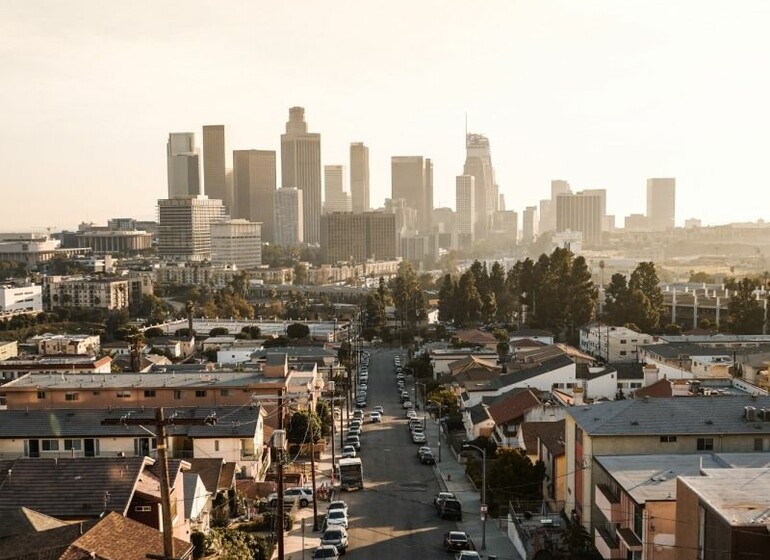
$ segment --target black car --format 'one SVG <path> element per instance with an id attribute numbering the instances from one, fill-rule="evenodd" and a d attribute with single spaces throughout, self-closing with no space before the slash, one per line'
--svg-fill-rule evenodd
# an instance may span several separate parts
<path id="1" fill-rule="evenodd" d="M 430 453 L 425 453 L 421 454 L 420 459 L 421 463 L 427 465 L 434 465 L 436 464 L 436 460 L 432 452 L 428 452 Z"/>
<path id="2" fill-rule="evenodd" d="M 460 531 L 451 531 L 444 534 L 444 547 L 447 552 L 455 552 L 465 550 L 473 550 L 473 546 L 467 533 Z"/>

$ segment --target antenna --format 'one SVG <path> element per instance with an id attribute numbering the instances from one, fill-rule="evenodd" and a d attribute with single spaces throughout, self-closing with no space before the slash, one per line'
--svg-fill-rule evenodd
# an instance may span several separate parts
<path id="1" fill-rule="evenodd" d="M 467 145 L 468 125 L 468 115 L 466 110 L 465 115 L 465 135 L 464 139 L 466 147 L 467 149 Z"/>

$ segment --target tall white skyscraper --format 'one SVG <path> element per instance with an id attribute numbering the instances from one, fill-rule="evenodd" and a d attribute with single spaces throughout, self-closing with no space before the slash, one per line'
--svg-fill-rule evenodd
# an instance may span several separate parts
<path id="1" fill-rule="evenodd" d="M 204 188 L 205 193 L 209 198 L 222 200 L 228 212 L 233 213 L 233 198 L 232 185 L 226 181 L 226 158 L 225 129 L 224 125 L 205 125 L 203 129 L 203 166 Z"/>
<path id="2" fill-rule="evenodd" d="M 282 188 L 275 191 L 274 196 L 274 202 L 275 214 L 274 221 L 275 225 L 274 232 L 274 243 L 279 246 L 294 246 L 304 243 L 303 193 L 299 190 L 294 188 Z"/>
<path id="3" fill-rule="evenodd" d="M 325 192 L 324 205 L 324 213 L 343 212 L 352 212 L 352 207 L 351 197 L 345 188 L 346 178 L 345 167 L 341 165 L 326 165 L 324 168 L 324 188 Z"/>
<path id="4" fill-rule="evenodd" d="M 457 230 L 462 239 L 464 244 L 472 245 L 475 231 L 476 214 L 475 204 L 476 200 L 475 177 L 468 175 L 461 175 L 456 177 L 456 218 Z"/>
<path id="5" fill-rule="evenodd" d="M 499 190 L 496 185 L 491 158 L 491 151 L 488 138 L 483 135 L 469 132 L 466 136 L 466 157 L 463 174 L 473 176 L 475 180 L 475 209 L 476 215 L 474 235 L 477 240 L 485 239 L 492 225 L 493 212 L 498 208 L 498 197 Z"/>
<path id="6" fill-rule="evenodd" d="M 183 133 L 170 133 L 167 143 L 167 163 L 168 197 L 173 198 L 201 195 L 200 188 L 199 157 L 195 147 L 194 133 L 190 132 Z"/>
<path id="7" fill-rule="evenodd" d="M 303 197 L 303 214 L 305 243 L 316 244 L 320 242 L 320 218 L 322 207 L 321 168 L 321 160 L 320 133 L 307 133 L 307 125 L 304 119 L 304 107 L 291 107 L 289 113 L 289 120 L 286 124 L 286 131 L 281 137 L 281 157 L 282 187 L 299 189 Z"/>
<path id="8" fill-rule="evenodd" d="M 366 212 L 370 210 L 370 189 L 369 166 L 369 149 L 361 142 L 357 142 L 350 145 L 350 186 L 352 202 L 352 211 L 356 213 Z"/>
<path id="9" fill-rule="evenodd" d="M 649 225 L 653 231 L 665 231 L 674 229 L 675 225 L 676 187 L 675 178 L 651 178 L 647 180 L 647 216 L 649 221 Z"/>

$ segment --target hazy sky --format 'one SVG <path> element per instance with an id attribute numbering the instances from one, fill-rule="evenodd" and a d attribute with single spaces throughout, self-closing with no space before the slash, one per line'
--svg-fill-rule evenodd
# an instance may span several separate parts
<path id="1" fill-rule="evenodd" d="M 304 106 L 310 131 L 322 133 L 322 163 L 347 165 L 349 142 L 364 141 L 370 148 L 373 206 L 390 194 L 390 155 L 426 155 L 435 161 L 435 205 L 454 206 L 454 177 L 463 170 L 465 113 L 471 130 L 489 136 L 498 182 L 510 209 L 519 210 L 549 196 L 551 178 L 568 179 L 573 189 L 607 188 L 607 206 L 621 227 L 625 214 L 645 212 L 645 182 L 648 177 L 677 177 L 677 224 L 696 216 L 708 225 L 765 218 L 770 208 L 767 165 L 770 148 L 770 1 L 729 2 L 704 0 L 456 1 L 452 0 L 162 1 L 0 0 L 0 193 L 0 231 L 74 226 L 83 219 L 101 223 L 114 216 L 154 217 L 156 200 L 167 196 L 165 142 L 169 131 L 195 131 L 199 138 L 203 124 L 227 124 L 229 149 L 278 149 L 290 105 Z"/>

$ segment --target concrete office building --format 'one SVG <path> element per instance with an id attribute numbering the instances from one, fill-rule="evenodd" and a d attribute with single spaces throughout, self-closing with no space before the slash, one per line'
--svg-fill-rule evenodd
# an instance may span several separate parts
<path id="1" fill-rule="evenodd" d="M 325 187 L 324 208 L 324 213 L 345 212 L 352 212 L 351 194 L 346 191 L 345 186 L 346 178 L 345 167 L 341 165 L 326 165 L 324 168 L 324 183 Z"/>
<path id="2" fill-rule="evenodd" d="M 521 242 L 526 245 L 534 242 L 538 234 L 537 206 L 530 206 L 525 208 L 522 218 L 522 233 Z"/>
<path id="3" fill-rule="evenodd" d="M 563 232 L 567 230 L 581 232 L 583 236 L 583 244 L 587 246 L 595 246 L 600 244 L 603 220 L 602 205 L 602 195 L 595 191 L 583 191 L 573 194 L 562 194 L 557 197 L 557 232 Z"/>
<path id="4" fill-rule="evenodd" d="M 545 199 L 540 201 L 539 232 L 556 231 L 556 199 L 559 195 L 572 193 L 569 183 L 564 180 L 551 180 L 551 194 L 550 199 Z"/>
<path id="5" fill-rule="evenodd" d="M 282 187 L 299 189 L 302 195 L 304 241 L 309 244 L 318 244 L 320 237 L 320 218 L 322 206 L 321 167 L 321 143 L 320 133 L 307 133 L 307 124 L 304 119 L 304 107 L 291 107 L 289 113 L 289 120 L 286 124 L 286 132 L 281 135 L 281 159 Z"/>
<path id="6" fill-rule="evenodd" d="M 403 199 L 408 207 L 415 209 L 417 213 L 417 230 L 426 233 L 430 232 L 431 228 L 433 204 L 433 171 L 431 159 L 420 156 L 393 156 L 391 162 L 392 200 Z"/>
<path id="7" fill-rule="evenodd" d="M 235 219 L 211 224 L 211 262 L 214 267 L 233 267 L 241 269 L 255 268 L 261 265 L 261 224 L 241 219 Z"/>
<path id="8" fill-rule="evenodd" d="M 395 214 L 380 212 L 357 213 L 336 213 L 323 215 L 321 221 L 321 240 L 322 262 L 328 264 L 354 261 L 358 263 L 370 260 L 394 260 L 398 255 L 396 225 L 396 218 Z"/>
<path id="9" fill-rule="evenodd" d="M 476 211 L 476 192 L 475 177 L 471 175 L 461 175 L 456 177 L 456 212 L 457 229 L 460 239 L 461 244 L 466 247 L 471 248 L 474 240 L 476 228 L 476 220 L 478 215 Z"/>
<path id="10" fill-rule="evenodd" d="M 222 201 L 217 199 L 210 199 L 204 195 L 193 197 L 170 199 L 163 199 L 158 201 L 158 253 L 161 259 L 169 261 L 202 261 L 211 259 L 211 224 L 228 219 Z"/>
<path id="11" fill-rule="evenodd" d="M 475 177 L 475 230 L 474 235 L 475 239 L 480 240 L 485 238 L 492 225 L 492 214 L 497 209 L 498 201 L 498 190 L 494 176 L 494 170 L 492 166 L 490 145 L 487 137 L 483 135 L 474 133 L 466 133 L 466 157 L 463 174 Z"/>
<path id="12" fill-rule="evenodd" d="M 356 142 L 350 144 L 350 187 L 352 202 L 352 211 L 357 213 L 370 211 L 370 187 L 369 164 L 369 149 L 361 142 Z"/>
<path id="13" fill-rule="evenodd" d="M 274 234 L 274 243 L 279 246 L 295 246 L 304 243 L 303 195 L 301 190 L 285 187 L 274 191 L 274 221 L 275 225 Z"/>
<path id="14" fill-rule="evenodd" d="M 664 231 L 673 230 L 675 226 L 675 193 L 676 189 L 675 178 L 649 178 L 647 182 L 647 216 L 649 220 L 649 225 L 653 231 Z"/>
<path id="15" fill-rule="evenodd" d="M 5 284 L 0 286 L 0 316 L 10 314 L 35 313 L 43 311 L 42 296 L 42 286 L 30 284 L 26 285 Z"/>
<path id="16" fill-rule="evenodd" d="M 235 150 L 233 154 L 233 180 L 234 212 L 232 217 L 262 223 L 262 236 L 264 240 L 269 242 L 273 241 L 274 219 L 274 199 L 276 188 L 276 152 L 268 150 Z"/>
<path id="17" fill-rule="evenodd" d="M 203 164 L 204 192 L 209 198 L 222 200 L 227 212 L 233 214 L 233 197 L 232 184 L 228 185 L 226 178 L 226 156 L 225 129 L 224 125 L 205 125 L 203 129 L 202 139 L 203 143 Z"/>
<path id="18" fill-rule="evenodd" d="M 174 198 L 200 195 L 199 158 L 195 148 L 194 133 L 190 132 L 183 133 L 170 133 L 167 143 L 167 163 L 168 197 Z"/>
<path id="19" fill-rule="evenodd" d="M 518 238 L 518 216 L 516 212 L 511 210 L 504 211 L 500 210 L 494 213 L 493 218 L 493 229 L 497 236 L 502 236 L 507 241 L 516 242 Z"/>

